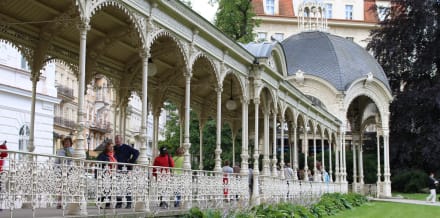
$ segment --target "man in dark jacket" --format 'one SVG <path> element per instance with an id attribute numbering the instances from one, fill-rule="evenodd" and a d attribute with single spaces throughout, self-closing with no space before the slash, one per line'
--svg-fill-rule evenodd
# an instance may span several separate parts
<path id="1" fill-rule="evenodd" d="M 119 163 L 128 163 L 132 164 L 136 163 L 137 159 L 139 155 L 139 151 L 129 145 L 125 144 L 122 143 L 122 138 L 120 135 L 116 135 L 115 138 L 115 143 L 114 150 L 115 156 L 118 162 Z M 126 208 L 131 208 L 132 199 L 131 195 L 126 195 L 127 204 Z M 116 208 L 121 208 L 122 206 L 122 197 L 118 197 L 117 199 L 118 203 L 116 204 Z M 119 164 L 117 169 L 122 170 L 123 166 L 123 164 Z M 126 166 L 128 170 L 132 170 L 132 166 Z"/>

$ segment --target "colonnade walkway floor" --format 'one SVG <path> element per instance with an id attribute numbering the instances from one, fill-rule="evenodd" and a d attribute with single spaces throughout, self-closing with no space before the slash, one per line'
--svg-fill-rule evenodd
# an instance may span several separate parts
<path id="1" fill-rule="evenodd" d="M 183 213 L 183 210 L 164 209 L 160 209 L 153 213 L 144 213 L 136 212 L 132 209 L 111 209 L 101 210 L 101 214 L 96 207 L 87 207 L 88 214 L 87 216 L 71 215 L 63 215 L 62 209 L 50 208 L 37 208 L 34 217 L 39 218 L 60 218 L 64 217 L 73 218 L 85 217 L 92 218 L 102 218 L 106 217 L 119 218 L 134 218 L 157 217 L 177 217 Z M 12 215 L 13 218 L 33 218 L 33 213 L 32 209 L 14 209 Z M 0 218 L 7 218 L 11 217 L 11 210 L 4 210 L 0 212 Z"/>
<path id="2" fill-rule="evenodd" d="M 111 209 L 101 210 L 101 214 L 96 207 L 87 207 L 89 216 L 79 216 L 67 215 L 63 216 L 62 210 L 54 208 L 43 208 L 36 209 L 35 217 L 43 218 L 56 218 L 67 217 L 71 218 L 84 217 L 94 218 L 111 217 L 124 218 L 165 217 L 178 217 L 178 215 L 182 214 L 182 210 L 165 209 L 161 209 L 153 213 L 145 214 L 147 213 L 138 213 L 131 209 Z M 420 200 L 416 200 L 396 198 L 370 198 L 371 201 L 376 201 L 391 202 L 409 204 L 424 205 L 435 206 L 440 207 L 440 202 L 433 203 Z M 28 218 L 33 217 L 32 209 L 14 209 L 13 212 L 12 217 L 17 218 Z M 6 218 L 11 217 L 11 211 L 7 210 L 2 210 L 4 211 L 0 211 L 0 218 Z"/>

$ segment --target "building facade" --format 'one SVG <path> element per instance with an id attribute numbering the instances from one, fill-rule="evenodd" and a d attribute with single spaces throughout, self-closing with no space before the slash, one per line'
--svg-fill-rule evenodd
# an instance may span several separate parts
<path id="1" fill-rule="evenodd" d="M 305 7 L 316 8 L 319 3 L 323 10 L 322 14 L 327 20 L 327 32 L 331 34 L 340 36 L 355 42 L 363 47 L 367 46 L 370 30 L 378 26 L 378 22 L 384 18 L 384 9 L 390 8 L 390 1 L 372 0 L 257 0 L 252 2 L 257 19 L 261 20 L 261 25 L 254 30 L 257 35 L 257 41 L 271 41 L 275 40 L 280 41 L 292 35 L 303 31 L 300 25 L 300 17 L 306 16 L 307 12 L 303 10 Z"/>

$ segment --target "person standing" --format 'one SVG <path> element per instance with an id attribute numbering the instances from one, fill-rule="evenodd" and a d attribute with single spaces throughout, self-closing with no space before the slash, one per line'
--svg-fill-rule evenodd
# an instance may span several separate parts
<path id="1" fill-rule="evenodd" d="M 7 148 L 6 143 L 8 142 L 4 141 L 0 146 L 0 150 L 1 149 L 5 151 L 0 151 L 0 174 L 1 174 L 3 170 L 4 160 L 8 155 L 7 150 L 6 152 Z M 1 193 L 3 183 L 2 182 L 0 179 L 0 191 Z M 1 211 L 2 211 L 1 207 L 0 210 Z"/>
<path id="2" fill-rule="evenodd" d="M 173 158 L 174 162 L 174 167 L 178 169 L 176 169 L 174 170 L 174 174 L 177 175 L 177 176 L 182 174 L 183 172 L 182 168 L 183 168 L 184 159 L 183 154 L 184 156 L 184 148 L 182 147 L 180 147 L 176 149 L 176 156 Z M 176 196 L 176 200 L 174 204 L 175 207 L 179 207 L 180 206 L 181 196 L 180 192 L 178 191 L 177 190 Z"/>
<path id="3" fill-rule="evenodd" d="M 153 176 L 157 178 L 157 172 L 158 174 L 156 167 L 171 167 L 175 167 L 174 161 L 172 157 L 169 155 L 166 147 L 161 147 L 159 150 L 160 154 L 154 159 L 153 166 L 155 166 L 153 169 Z M 159 206 L 163 208 L 168 208 L 168 205 L 166 201 L 163 201 L 163 196 L 159 196 L 160 205 Z M 163 173 L 164 171 L 168 174 L 169 170 L 168 168 L 166 169 L 160 169 L 160 172 L 158 173 Z"/>
<path id="4" fill-rule="evenodd" d="M 136 163 L 137 159 L 139 155 L 139 151 L 131 146 L 126 144 L 123 144 L 121 135 L 116 135 L 115 138 L 115 142 L 114 151 L 116 159 L 118 163 L 127 163 L 132 164 Z M 132 201 L 132 197 L 130 193 L 127 193 L 126 197 L 127 203 L 126 207 L 127 209 L 131 208 Z M 121 197 L 117 197 L 117 202 L 118 202 L 115 207 L 117 208 L 121 208 L 122 206 L 122 197 L 120 196 Z M 118 170 L 122 170 L 124 165 L 122 164 L 118 164 Z M 127 170 L 130 171 L 132 170 L 132 166 L 126 166 Z"/>
<path id="5" fill-rule="evenodd" d="M 222 172 L 224 173 L 223 178 L 224 191 L 224 196 L 226 201 L 229 201 L 228 197 L 229 193 L 229 191 L 227 187 L 229 184 L 229 174 L 233 173 L 233 169 L 230 165 L 229 161 L 227 160 L 224 161 L 224 167 L 223 165 Z"/>
<path id="6" fill-rule="evenodd" d="M 8 142 L 4 141 L 0 146 L 0 149 L 5 150 L 0 152 L 0 174 L 3 171 L 4 159 L 8 156 L 6 143 Z M 0 185 L 0 189 L 1 191 L 1 187 Z"/>
<path id="7" fill-rule="evenodd" d="M 72 157 L 74 151 L 72 145 L 73 145 L 72 138 L 70 137 L 66 137 L 62 140 L 62 144 L 63 148 L 59 149 L 57 152 L 57 156 L 66 157 Z M 67 168 L 63 167 L 63 163 L 70 165 L 70 164 L 72 160 L 70 159 L 66 159 L 64 162 L 61 157 L 56 160 L 56 164 L 62 165 L 58 168 L 62 174 L 62 170 L 64 169 L 67 169 Z M 58 199 L 59 203 L 57 205 L 57 209 L 62 209 L 62 196 L 59 196 Z M 70 167 L 69 169 L 68 167 L 68 171 L 69 171 Z"/>
<path id="8" fill-rule="evenodd" d="M 434 178 L 434 174 L 435 173 L 431 172 L 429 178 L 428 186 L 430 191 L 430 194 L 426 199 L 427 202 L 435 203 L 436 199 L 436 186 L 438 185 L 438 181 Z"/>
<path id="9" fill-rule="evenodd" d="M 117 163 L 116 157 L 114 156 L 114 152 L 113 143 L 110 141 L 108 141 L 105 146 L 104 150 L 98 155 L 97 160 L 101 161 L 110 162 L 108 165 L 108 169 L 110 173 L 111 171 L 111 169 L 116 167 L 115 163 Z M 105 202 L 104 201 L 106 198 L 110 200 L 109 191 L 110 190 L 104 190 L 103 196 L 101 198 L 101 202 Z M 105 204 L 105 208 L 108 209 L 110 208 L 110 202 L 108 202 Z M 104 169 L 107 164 L 102 164 L 102 168 Z"/>

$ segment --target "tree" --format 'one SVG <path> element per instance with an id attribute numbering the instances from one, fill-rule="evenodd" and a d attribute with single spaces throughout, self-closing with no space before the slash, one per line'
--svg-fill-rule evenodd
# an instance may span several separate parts
<path id="1" fill-rule="evenodd" d="M 163 108 L 168 111 L 169 115 L 165 127 L 165 139 L 158 142 L 158 147 L 165 146 L 169 147 L 170 154 L 175 154 L 175 150 L 180 146 L 180 120 L 178 114 L 177 108 L 173 103 L 167 102 Z M 203 130 L 203 165 L 205 170 L 213 170 L 215 163 L 216 132 L 216 121 L 208 118 Z M 190 125 L 190 142 L 192 143 L 189 152 L 192 157 L 197 157 L 199 161 L 199 151 L 200 147 L 199 142 L 199 122 L 197 114 L 191 111 L 190 118 L 191 116 Z M 221 156 L 222 160 L 228 160 L 232 161 L 232 144 L 231 131 L 228 125 L 224 125 L 221 134 L 222 138 L 221 140 L 222 152 Z M 238 161 L 239 159 L 238 151 L 241 151 L 241 141 L 239 137 L 236 138 L 236 155 Z M 193 169 L 198 169 L 198 164 L 193 159 L 191 163 Z"/>
<path id="2" fill-rule="evenodd" d="M 389 79 L 394 98 L 390 108 L 391 113 L 390 146 L 390 160 L 393 168 L 418 168 L 428 170 L 436 170 L 440 169 L 440 122 L 440 82 L 439 78 L 440 54 L 440 0 L 391 0 L 392 7 L 388 11 L 386 19 L 380 23 L 380 28 L 376 29 L 371 32 L 372 39 L 366 48 L 372 51 L 376 58 L 382 66 Z"/>
<path id="3" fill-rule="evenodd" d="M 252 0 L 210 0 L 210 3 L 218 2 L 219 5 L 214 23 L 216 27 L 217 27 L 234 40 L 239 42 L 246 43 L 253 41 L 255 37 L 254 38 L 253 28 L 259 25 L 259 20 L 254 19 L 255 15 L 252 9 Z"/>

